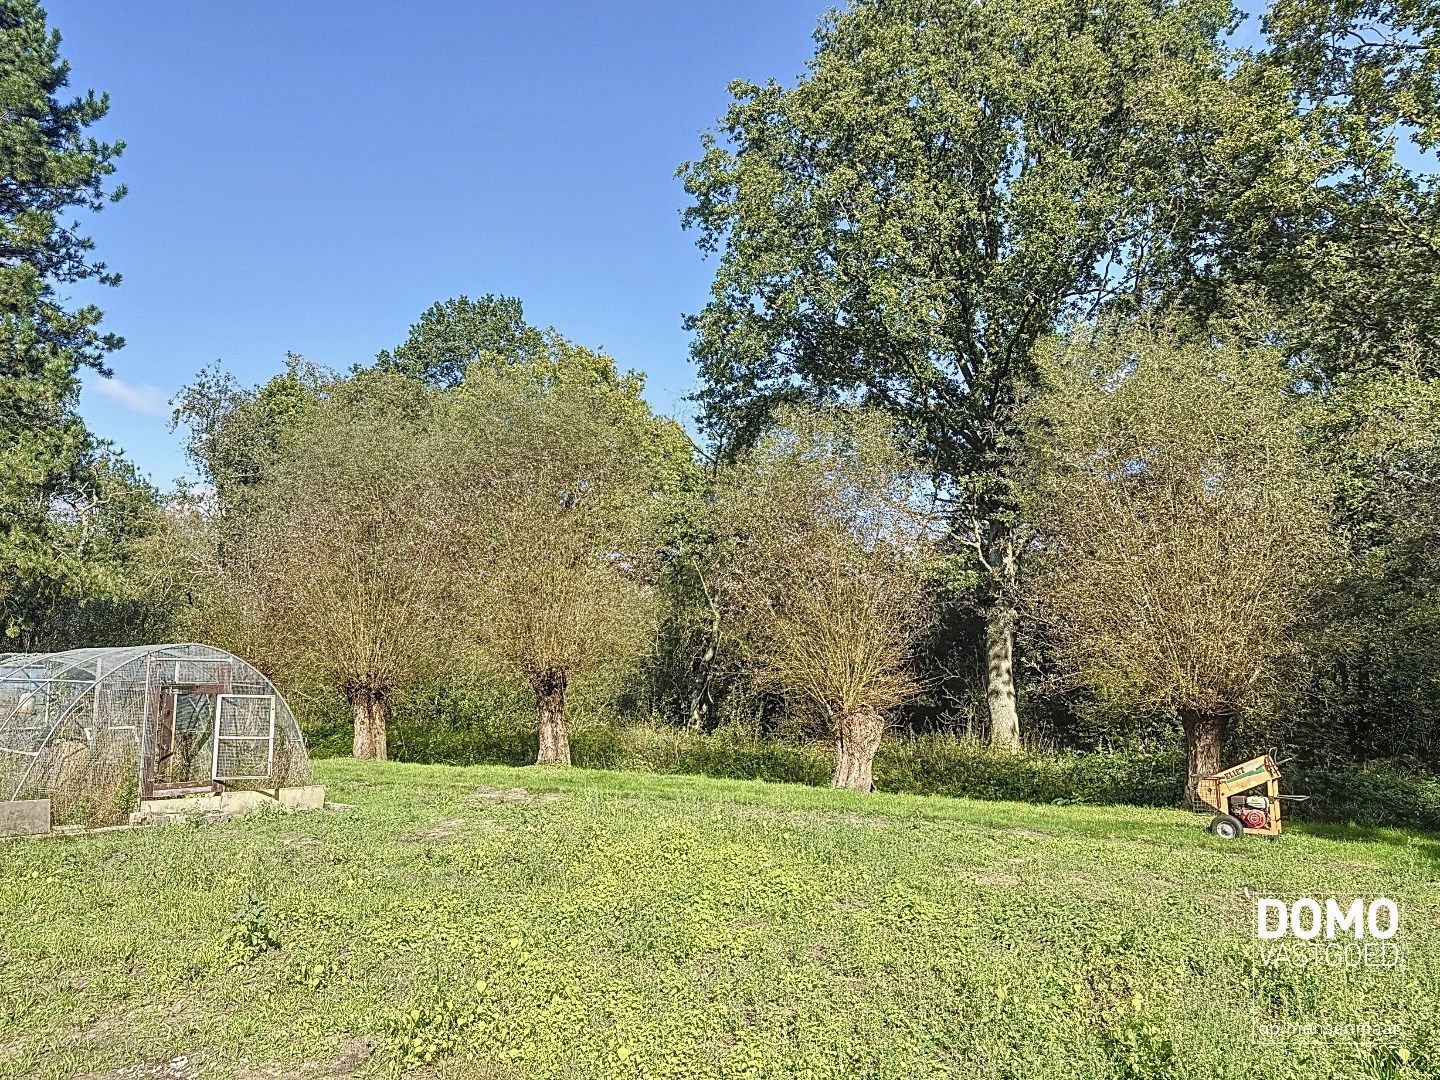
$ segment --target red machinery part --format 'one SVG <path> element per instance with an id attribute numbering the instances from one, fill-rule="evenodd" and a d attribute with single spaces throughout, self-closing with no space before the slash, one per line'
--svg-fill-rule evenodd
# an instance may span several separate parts
<path id="1" fill-rule="evenodd" d="M 1257 829 L 1264 828 L 1267 822 L 1267 816 L 1264 810 L 1253 808 L 1240 808 L 1236 812 L 1242 823 L 1247 828 Z"/>

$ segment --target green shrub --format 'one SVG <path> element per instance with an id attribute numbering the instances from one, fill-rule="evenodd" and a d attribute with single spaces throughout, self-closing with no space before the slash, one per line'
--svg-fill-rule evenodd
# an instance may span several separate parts
<path id="1" fill-rule="evenodd" d="M 975 739 L 940 734 L 891 739 L 882 745 L 875 767 L 876 785 L 880 790 L 1043 803 L 1117 803 L 1157 806 L 1177 805 L 1183 790 L 1184 760 L 1179 750 L 1028 751 L 1019 753 L 992 748 Z"/>
<path id="2" fill-rule="evenodd" d="M 1285 770 L 1285 791 L 1308 794 L 1310 799 L 1296 805 L 1295 816 L 1302 820 L 1440 831 L 1440 779 L 1426 772 L 1417 761 L 1389 760 L 1311 767 L 1300 765 Z"/>
<path id="3" fill-rule="evenodd" d="M 237 967 L 245 965 L 266 951 L 279 946 L 279 940 L 269 921 L 267 906 L 252 894 L 247 894 L 243 908 L 235 914 L 232 923 L 223 931 L 219 946 L 224 963 L 229 967 Z"/>
<path id="4" fill-rule="evenodd" d="M 756 779 L 819 786 L 829 785 L 833 763 L 830 748 L 813 743 L 764 738 L 736 729 L 723 729 L 710 733 L 689 732 L 669 727 L 634 725 L 622 731 L 623 763 L 593 767 L 617 767 L 636 771 L 702 775 L 719 778 Z M 576 763 L 591 764 L 583 758 Z"/>

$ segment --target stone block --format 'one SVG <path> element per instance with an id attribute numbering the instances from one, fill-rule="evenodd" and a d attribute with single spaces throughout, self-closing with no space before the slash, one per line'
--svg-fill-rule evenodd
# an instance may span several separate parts
<path id="1" fill-rule="evenodd" d="M 31 835 L 48 834 L 51 830 L 51 803 L 49 799 L 0 802 L 0 835 Z"/>
<path id="2" fill-rule="evenodd" d="M 325 804 L 325 788 L 321 786 L 305 786 L 301 787 L 284 787 L 279 790 L 279 802 L 288 811 L 320 810 Z"/>

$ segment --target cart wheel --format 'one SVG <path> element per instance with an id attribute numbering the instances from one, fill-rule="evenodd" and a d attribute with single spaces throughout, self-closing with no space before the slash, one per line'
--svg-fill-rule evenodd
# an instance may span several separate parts
<path id="1" fill-rule="evenodd" d="M 1222 839 L 1229 840 L 1237 839 L 1243 835 L 1243 823 L 1235 817 L 1230 815 L 1218 815 L 1211 821 L 1208 828 L 1211 833 Z"/>

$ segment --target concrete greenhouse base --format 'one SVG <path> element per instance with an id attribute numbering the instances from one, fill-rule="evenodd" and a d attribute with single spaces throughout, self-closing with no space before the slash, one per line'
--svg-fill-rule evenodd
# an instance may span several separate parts
<path id="1" fill-rule="evenodd" d="M 88 829 L 81 825 L 65 825 L 52 828 L 50 800 L 29 800 L 0 802 L 0 836 L 63 834 L 72 835 L 192 820 L 223 821 L 266 807 L 278 808 L 288 813 L 322 809 L 326 805 L 324 786 L 281 787 L 275 792 L 240 790 L 182 798 L 141 800 L 140 809 L 131 814 L 129 825 L 111 826 L 99 829 Z"/>
<path id="2" fill-rule="evenodd" d="M 131 824 L 159 824 L 198 819 L 210 821 L 222 821 L 268 807 L 284 809 L 287 813 L 322 809 L 325 803 L 325 790 L 323 786 L 313 785 L 300 787 L 281 787 L 276 793 L 254 790 L 235 790 L 212 795 L 199 795 L 170 799 L 147 799 L 141 801 L 139 810 L 131 815 Z"/>

